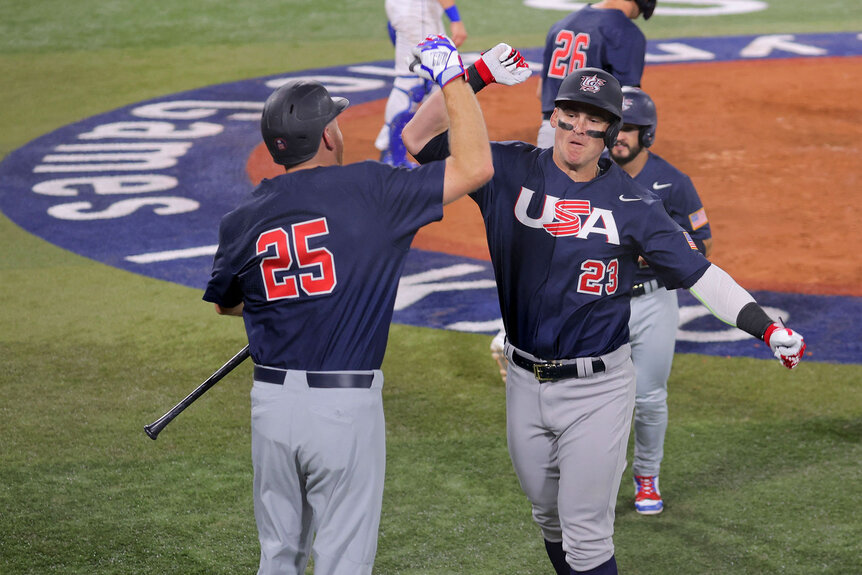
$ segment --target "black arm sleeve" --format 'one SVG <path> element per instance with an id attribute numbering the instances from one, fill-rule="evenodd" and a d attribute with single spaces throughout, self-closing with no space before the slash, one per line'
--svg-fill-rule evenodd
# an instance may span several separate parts
<path id="1" fill-rule="evenodd" d="M 433 161 L 442 160 L 450 155 L 448 139 L 448 130 L 431 139 L 414 157 L 420 164 L 426 164 Z"/>
<path id="2" fill-rule="evenodd" d="M 738 328 L 748 333 L 762 341 L 767 328 L 774 322 L 757 303 L 752 302 L 745 305 L 739 312 L 736 323 Z"/>

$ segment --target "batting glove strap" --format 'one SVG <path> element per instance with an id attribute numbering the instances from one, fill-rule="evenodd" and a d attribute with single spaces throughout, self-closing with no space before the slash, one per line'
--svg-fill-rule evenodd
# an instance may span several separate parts
<path id="1" fill-rule="evenodd" d="M 773 352 L 775 356 L 783 365 L 789 369 L 795 368 L 800 361 L 806 348 L 806 344 L 802 336 L 799 333 L 773 322 L 766 330 L 764 334 L 764 340 Z"/>
<path id="2" fill-rule="evenodd" d="M 423 78 L 434 81 L 442 87 L 457 78 L 465 75 L 465 70 L 459 54 L 452 41 L 445 35 L 429 36 L 412 49 L 414 58 L 409 67 L 412 72 Z"/>

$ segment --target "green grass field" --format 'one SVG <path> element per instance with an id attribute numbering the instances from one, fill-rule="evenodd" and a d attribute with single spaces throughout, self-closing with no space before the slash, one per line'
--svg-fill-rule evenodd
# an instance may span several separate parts
<path id="1" fill-rule="evenodd" d="M 0 216 L 0 561 L 0 574 L 219 574 L 255 572 L 258 547 L 252 510 L 249 413 L 250 363 L 244 364 L 184 413 L 153 443 L 141 428 L 173 405 L 246 343 L 241 321 L 217 317 L 198 291 L 116 270 L 52 246 Z M 862 497 L 862 367 L 809 362 L 787 373 L 775 361 L 678 355 L 670 383 L 671 419 L 661 482 L 668 510 L 654 518 L 633 513 L 629 474 L 625 474 L 618 504 L 616 544 L 622 574 L 858 574 L 862 533 L 857 517 Z M 391 58 L 382 0 L 251 2 L 5 0 L 0 8 L 0 157 L 58 127 L 113 108 L 186 89 L 298 69 Z M 384 366 L 388 448 L 387 481 L 376 574 L 550 574 L 551 569 L 505 450 L 504 391 L 488 352 L 489 337 L 394 325 Z M 862 4 L 856 1 L 771 0 L 767 12 L 714 18 L 657 17 L 642 26 L 649 38 L 738 34 L 862 31 Z M 541 45 L 548 26 L 564 14 L 527 8 L 520 1 L 462 0 L 458 3 L 471 36 L 465 49 L 477 51 L 502 40 L 524 47 Z"/>

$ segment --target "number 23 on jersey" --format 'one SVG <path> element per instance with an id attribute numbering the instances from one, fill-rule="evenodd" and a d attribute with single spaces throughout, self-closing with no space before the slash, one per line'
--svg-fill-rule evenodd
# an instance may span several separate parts
<path id="1" fill-rule="evenodd" d="M 300 291 L 308 296 L 331 294 L 337 283 L 334 256 L 326 247 L 310 248 L 309 239 L 330 234 L 326 218 L 319 218 L 290 225 L 290 233 L 285 228 L 279 227 L 261 233 L 256 242 L 256 254 L 264 256 L 259 265 L 268 301 L 300 297 Z"/>

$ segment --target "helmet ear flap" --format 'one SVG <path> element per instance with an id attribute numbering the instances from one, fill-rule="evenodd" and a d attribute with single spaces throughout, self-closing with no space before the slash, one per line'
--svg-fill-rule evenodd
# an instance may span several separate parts
<path id="1" fill-rule="evenodd" d="M 654 143 L 655 137 L 655 127 L 650 125 L 641 127 L 639 131 L 639 145 L 645 148 L 649 148 Z"/>
<path id="2" fill-rule="evenodd" d="M 605 147 L 609 149 L 613 148 L 618 136 L 622 126 L 622 121 L 615 118 L 611 122 L 605 132 L 604 141 Z"/>

